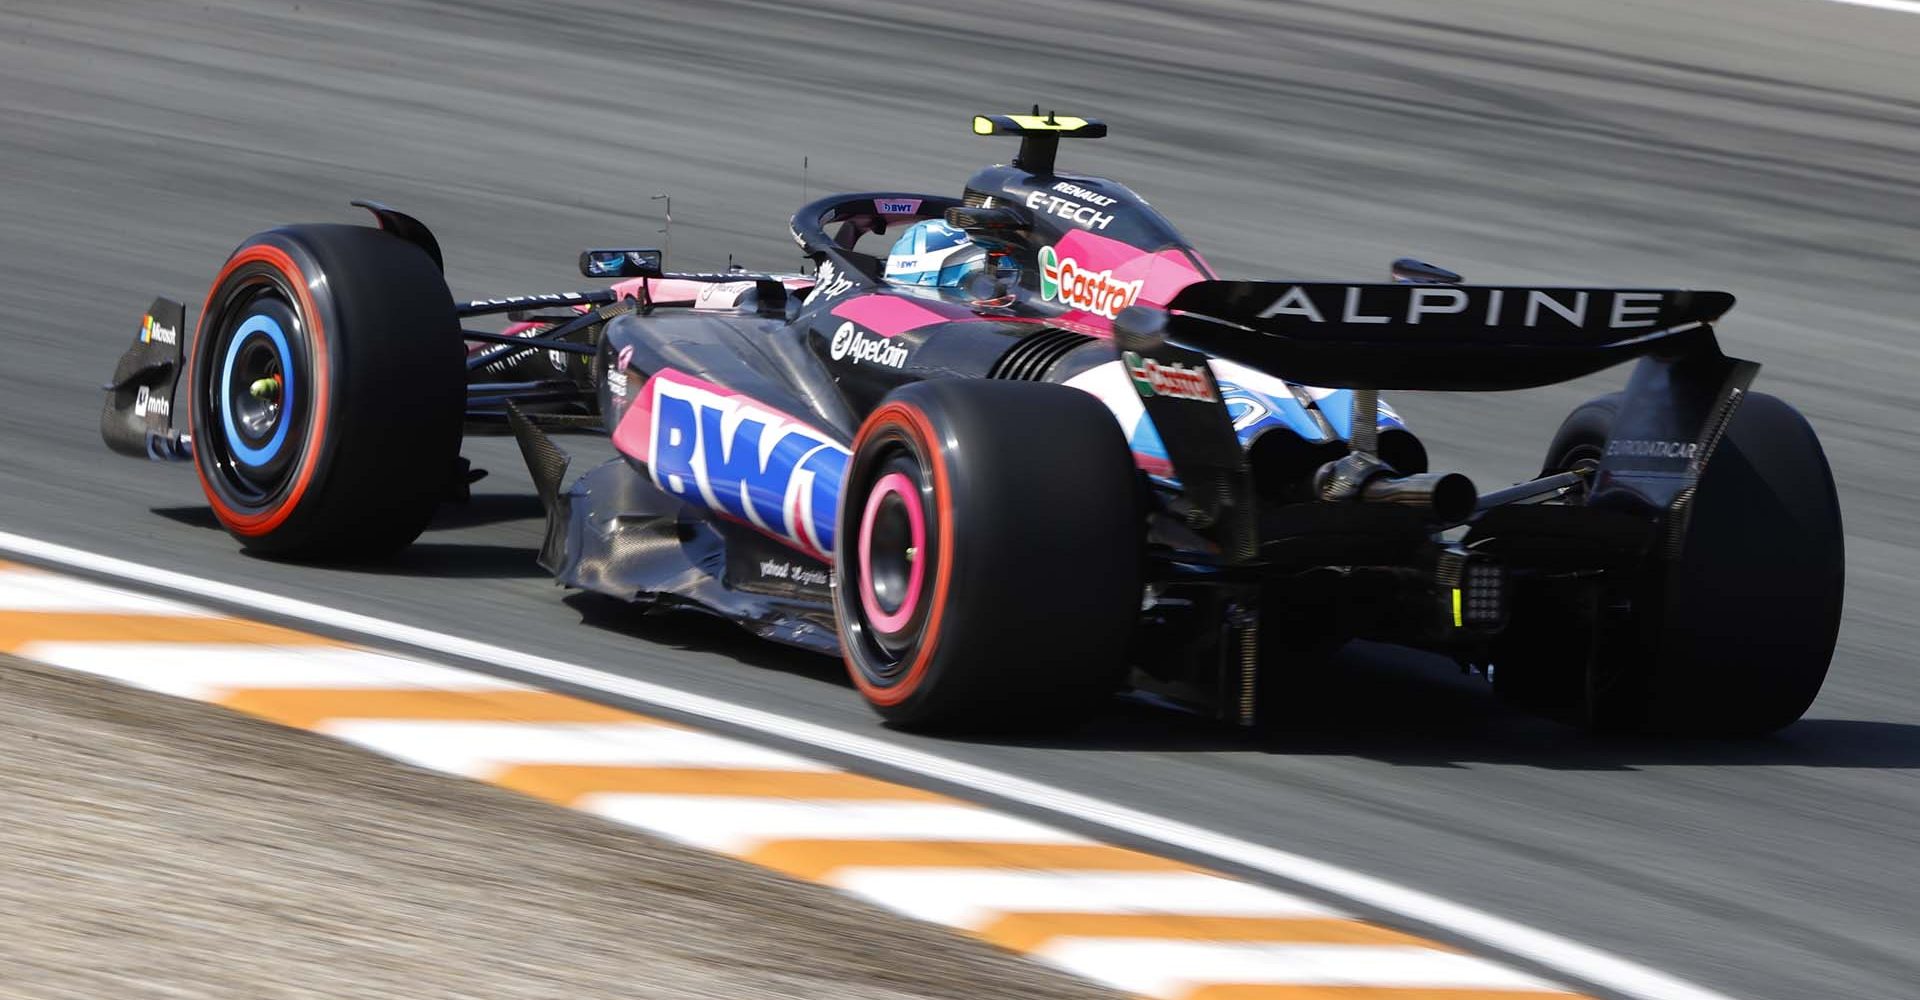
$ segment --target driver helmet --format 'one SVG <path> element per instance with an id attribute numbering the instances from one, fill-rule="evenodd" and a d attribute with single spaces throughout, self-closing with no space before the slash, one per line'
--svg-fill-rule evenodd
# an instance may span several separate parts
<path id="1" fill-rule="evenodd" d="M 954 228 L 939 220 L 924 220 L 911 225 L 895 243 L 886 262 L 885 279 L 896 284 L 957 288 L 970 277 L 985 269 L 987 251 L 972 242 L 965 232 Z"/>

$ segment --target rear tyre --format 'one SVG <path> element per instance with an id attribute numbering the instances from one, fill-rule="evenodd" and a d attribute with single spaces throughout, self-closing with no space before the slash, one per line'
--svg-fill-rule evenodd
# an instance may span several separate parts
<path id="1" fill-rule="evenodd" d="M 834 592 L 841 642 L 851 678 L 870 704 L 890 722 L 917 729 L 991 729 L 1055 727 L 1077 720 L 1120 685 L 1141 598 L 1142 525 L 1131 454 L 1115 420 L 1094 397 L 1062 385 L 939 379 L 896 389 L 867 419 L 855 441 L 842 495 L 836 539 Z"/>
<path id="2" fill-rule="evenodd" d="M 1836 641 L 1844 588 L 1844 538 L 1833 477 L 1814 431 L 1799 413 L 1777 397 L 1751 392 L 1739 407 L 1698 488 L 1678 558 L 1650 569 L 1605 597 L 1593 616 L 1599 641 L 1584 693 L 1584 718 L 1593 729 L 1703 735 L 1755 735 L 1786 726 L 1804 714 L 1822 686 Z M 1599 460 L 1620 402 L 1616 395 L 1591 401 L 1572 413 L 1550 447 L 1547 466 L 1551 473 Z"/>
<path id="3" fill-rule="evenodd" d="M 458 458 L 464 405 L 464 350 L 452 299 L 436 266 L 421 249 L 375 228 L 340 225 L 300 225 L 258 234 L 241 245 L 214 281 L 191 349 L 187 393 L 196 464 L 207 500 L 223 527 L 251 551 L 289 558 L 351 559 L 383 555 L 409 544 L 422 530 L 446 491 Z"/>
<path id="4" fill-rule="evenodd" d="M 1540 474 L 1542 478 L 1579 468 L 1597 465 L 1604 453 L 1604 447 L 1624 394 L 1616 392 L 1594 398 L 1574 409 L 1563 422 L 1548 448 L 1547 459 Z"/>

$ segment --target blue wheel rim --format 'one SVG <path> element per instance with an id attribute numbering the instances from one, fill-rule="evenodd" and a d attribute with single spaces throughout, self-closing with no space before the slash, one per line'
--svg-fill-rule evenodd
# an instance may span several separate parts
<path id="1" fill-rule="evenodd" d="M 293 357 L 286 335 L 279 322 L 269 315 L 255 314 L 247 319 L 234 333 L 222 363 L 220 399 L 226 440 L 232 455 L 246 464 L 260 466 L 273 460 L 285 443 L 293 412 L 296 388 Z M 256 335 L 264 335 L 273 345 L 279 358 L 282 381 L 280 411 L 273 434 L 265 444 L 256 447 L 248 445 L 238 431 L 232 407 L 232 378 L 241 347 Z"/>

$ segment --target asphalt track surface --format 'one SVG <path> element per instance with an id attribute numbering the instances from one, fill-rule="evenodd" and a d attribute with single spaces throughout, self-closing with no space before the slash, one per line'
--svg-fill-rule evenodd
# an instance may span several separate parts
<path id="1" fill-rule="evenodd" d="M 1920 16 L 1811 0 L 1703 0 L 1691 3 L 1085 3 L 891 7 L 849 3 L 120 3 L 0 4 L 0 528 L 585 663 L 934 750 L 1370 872 L 1559 933 L 1741 997 L 1911 998 L 1920 984 L 1920 684 L 1915 673 L 1920 449 L 1913 439 L 1913 252 L 1920 230 Z M 1035 102 L 1110 120 L 1113 138 L 1066 148 L 1062 167 L 1118 176 L 1153 200 L 1230 276 L 1380 278 L 1390 257 L 1412 252 L 1484 281 L 1714 286 L 1741 296 L 1722 333 L 1729 350 L 1765 363 L 1759 386 L 1801 406 L 1821 433 L 1840 480 L 1851 559 L 1847 615 L 1830 681 L 1806 721 L 1753 743 L 1601 742 L 1507 709 L 1443 663 L 1362 649 L 1309 723 L 1265 744 L 1161 710 L 1124 705 L 1083 732 L 1047 743 L 926 741 L 880 729 L 830 661 L 763 647 L 702 623 L 634 619 L 554 589 L 533 563 L 538 507 L 510 444 L 481 440 L 467 452 L 494 474 L 392 567 L 289 567 L 246 557 L 216 529 L 188 469 L 149 468 L 107 454 L 97 438 L 98 387 L 155 293 L 196 303 L 221 259 L 249 232 L 280 222 L 354 219 L 348 198 L 377 197 L 428 220 L 441 239 L 458 296 L 568 289 L 579 247 L 655 242 L 661 192 L 674 197 L 673 255 L 680 266 L 792 264 L 784 221 L 804 193 L 891 187 L 955 190 L 974 167 L 1010 151 L 966 134 L 966 115 Z M 1551 389 L 1499 396 L 1394 395 L 1440 464 L 1496 485 L 1528 476 L 1562 413 L 1623 380 L 1618 372 Z"/>

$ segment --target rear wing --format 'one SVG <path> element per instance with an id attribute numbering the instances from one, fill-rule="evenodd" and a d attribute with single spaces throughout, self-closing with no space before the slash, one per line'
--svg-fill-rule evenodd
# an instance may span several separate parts
<path id="1" fill-rule="evenodd" d="M 1168 305 L 1167 339 L 1193 349 L 1255 367 L 1300 383 L 1333 387 L 1469 391 L 1522 389 L 1565 381 L 1644 355 L 1718 354 L 1709 325 L 1734 305 L 1733 295 L 1716 291 L 1404 284 L 1359 284 L 1205 281 L 1186 286 Z"/>
<path id="2" fill-rule="evenodd" d="M 1728 292 L 1681 290 L 1206 281 L 1187 286 L 1163 310 L 1137 306 L 1122 310 L 1114 323 L 1115 346 L 1161 363 L 1204 369 L 1206 356 L 1242 363 L 1296 383 L 1355 389 L 1355 427 L 1376 405 L 1376 389 L 1483 391 L 1521 389 L 1561 382 L 1638 358 L 1597 471 L 1590 505 L 1680 514 L 1760 365 L 1722 354 L 1710 325 L 1735 304 Z M 1212 398 L 1205 407 L 1150 399 L 1148 408 L 1180 476 L 1245 474 L 1220 462 L 1218 441 L 1232 441 L 1226 406 Z"/>

